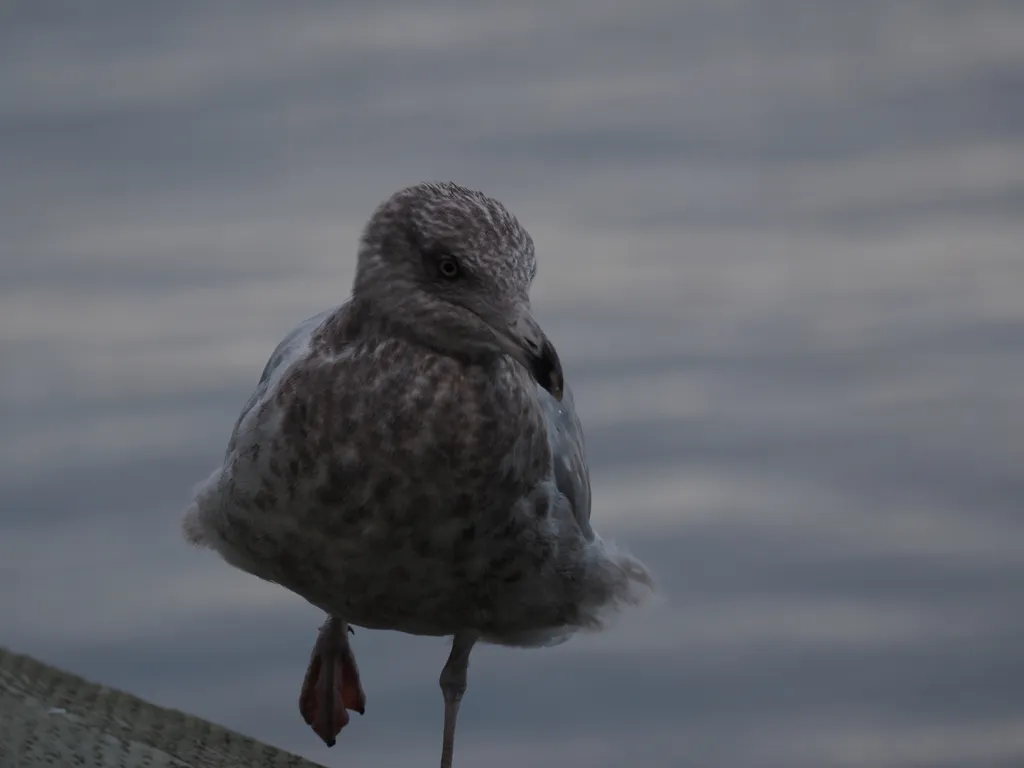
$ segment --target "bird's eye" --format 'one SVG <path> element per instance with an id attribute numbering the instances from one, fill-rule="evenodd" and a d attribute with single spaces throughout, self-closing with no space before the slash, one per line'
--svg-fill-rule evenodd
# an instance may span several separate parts
<path id="1" fill-rule="evenodd" d="M 455 279 L 460 275 L 461 271 L 459 266 L 456 260 L 448 255 L 440 259 L 438 266 L 441 275 L 448 279 Z"/>

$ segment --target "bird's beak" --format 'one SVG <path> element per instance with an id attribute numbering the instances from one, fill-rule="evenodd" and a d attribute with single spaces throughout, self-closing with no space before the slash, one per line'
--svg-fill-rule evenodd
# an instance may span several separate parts
<path id="1" fill-rule="evenodd" d="M 562 367 L 556 350 L 532 315 L 529 307 L 522 307 L 516 324 L 505 334 L 499 334 L 505 351 L 512 357 L 524 365 L 539 385 L 560 401 L 563 395 L 563 376 Z"/>

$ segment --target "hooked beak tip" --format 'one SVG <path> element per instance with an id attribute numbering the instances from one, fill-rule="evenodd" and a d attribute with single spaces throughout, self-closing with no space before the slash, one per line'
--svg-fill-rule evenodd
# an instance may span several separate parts
<path id="1" fill-rule="evenodd" d="M 523 365 L 537 384 L 558 401 L 562 400 L 564 392 L 564 383 L 562 366 L 556 349 L 531 314 L 526 306 L 519 316 L 517 323 L 507 332 L 499 334 L 506 352 Z"/>
<path id="2" fill-rule="evenodd" d="M 556 351 L 551 342 L 545 339 L 540 351 L 533 359 L 532 373 L 538 384 L 552 395 L 556 400 L 561 401 L 563 396 L 564 382 L 561 364 Z"/>

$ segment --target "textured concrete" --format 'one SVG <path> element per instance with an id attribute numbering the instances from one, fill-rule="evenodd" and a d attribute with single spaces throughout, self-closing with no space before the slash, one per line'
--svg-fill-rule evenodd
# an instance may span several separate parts
<path id="1" fill-rule="evenodd" d="M 262 767 L 317 768 L 315 764 L 184 713 L 151 705 L 133 696 L 92 683 L 24 656 L 0 649 L 0 768 L 35 768 L 39 766 L 101 766 L 105 768 L 162 768 L 258 766 Z"/>

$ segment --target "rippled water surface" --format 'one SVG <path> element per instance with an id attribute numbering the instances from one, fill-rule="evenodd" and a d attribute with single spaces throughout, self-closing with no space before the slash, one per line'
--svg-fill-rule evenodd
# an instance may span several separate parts
<path id="1" fill-rule="evenodd" d="M 528 765 L 771 768 L 1020 766 L 1024 761 L 1024 395 L 1024 6 L 1016 2 L 786 0 L 468 3 L 116 3 L 11 4 L 0 19 L 0 643 L 165 705 L 181 708 L 331 765 L 423 766 L 437 762 L 445 642 L 363 630 L 354 641 L 370 703 L 330 752 L 300 720 L 295 702 L 320 615 L 293 595 L 240 573 L 179 540 L 178 516 L 192 485 L 217 463 L 234 420 L 275 343 L 293 324 L 346 296 L 360 227 L 378 200 L 423 178 L 452 178 L 501 198 L 534 233 L 540 264 L 534 303 L 567 368 L 587 430 L 598 525 L 649 562 L 661 580 L 663 602 L 629 616 L 613 631 L 545 651 L 477 650 L 460 723 L 458 763 L 499 768 Z"/>

